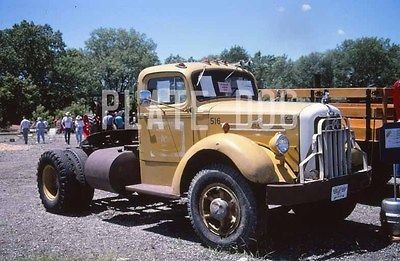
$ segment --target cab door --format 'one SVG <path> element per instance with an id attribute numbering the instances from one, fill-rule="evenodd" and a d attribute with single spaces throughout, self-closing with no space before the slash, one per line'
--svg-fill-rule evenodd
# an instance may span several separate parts
<path id="1" fill-rule="evenodd" d="M 150 106 L 140 106 L 139 110 L 140 140 L 140 150 L 141 172 L 142 183 L 170 186 L 172 182 L 173 175 L 178 163 L 185 153 L 193 144 L 193 134 L 191 127 L 189 104 L 188 86 L 181 74 L 168 74 L 153 75 L 144 79 L 145 83 L 145 88 L 151 92 L 153 101 Z"/>

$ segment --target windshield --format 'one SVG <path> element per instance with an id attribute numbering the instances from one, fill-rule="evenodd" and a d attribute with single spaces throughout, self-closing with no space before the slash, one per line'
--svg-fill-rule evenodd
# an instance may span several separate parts
<path id="1" fill-rule="evenodd" d="M 196 85 L 193 87 L 196 92 L 196 96 L 199 101 L 217 98 L 236 97 L 236 96 L 248 98 L 256 100 L 257 98 L 257 91 L 253 77 L 249 73 L 241 71 L 223 70 L 218 70 L 206 69 L 202 75 L 202 71 L 197 72 L 193 73 L 192 77 L 192 81 L 194 84 L 198 83 L 197 87 Z"/>

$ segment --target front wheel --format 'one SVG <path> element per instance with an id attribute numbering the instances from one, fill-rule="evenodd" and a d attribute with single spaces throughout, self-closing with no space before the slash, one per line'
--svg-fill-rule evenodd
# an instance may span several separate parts
<path id="1" fill-rule="evenodd" d="M 202 241 L 207 245 L 215 248 L 228 249 L 236 247 L 241 248 L 247 247 L 256 241 L 257 229 L 261 223 L 259 218 L 263 208 L 259 202 L 255 197 L 255 192 L 251 185 L 242 175 L 232 168 L 224 165 L 214 165 L 204 169 L 197 173 L 190 186 L 188 194 L 188 210 L 192 225 L 194 229 Z"/>

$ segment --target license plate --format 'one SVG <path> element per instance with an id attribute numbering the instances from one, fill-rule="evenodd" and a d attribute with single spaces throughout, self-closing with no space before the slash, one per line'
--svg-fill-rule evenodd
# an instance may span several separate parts
<path id="1" fill-rule="evenodd" d="M 340 185 L 332 187 L 331 192 L 331 201 L 334 201 L 342 199 L 347 198 L 348 190 L 348 184 L 344 184 Z"/>

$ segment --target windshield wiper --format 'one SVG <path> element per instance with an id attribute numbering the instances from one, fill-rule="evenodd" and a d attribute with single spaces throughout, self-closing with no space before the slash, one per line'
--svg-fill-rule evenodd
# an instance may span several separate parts
<path id="1" fill-rule="evenodd" d="M 203 76 L 206 69 L 206 67 L 205 65 L 201 73 L 199 74 L 197 83 L 196 84 L 196 88 L 198 86 Z"/>
<path id="2" fill-rule="evenodd" d="M 236 72 L 239 67 L 238 65 L 234 67 L 236 68 L 228 75 L 227 75 L 225 79 L 224 78 L 225 81 Z"/>

